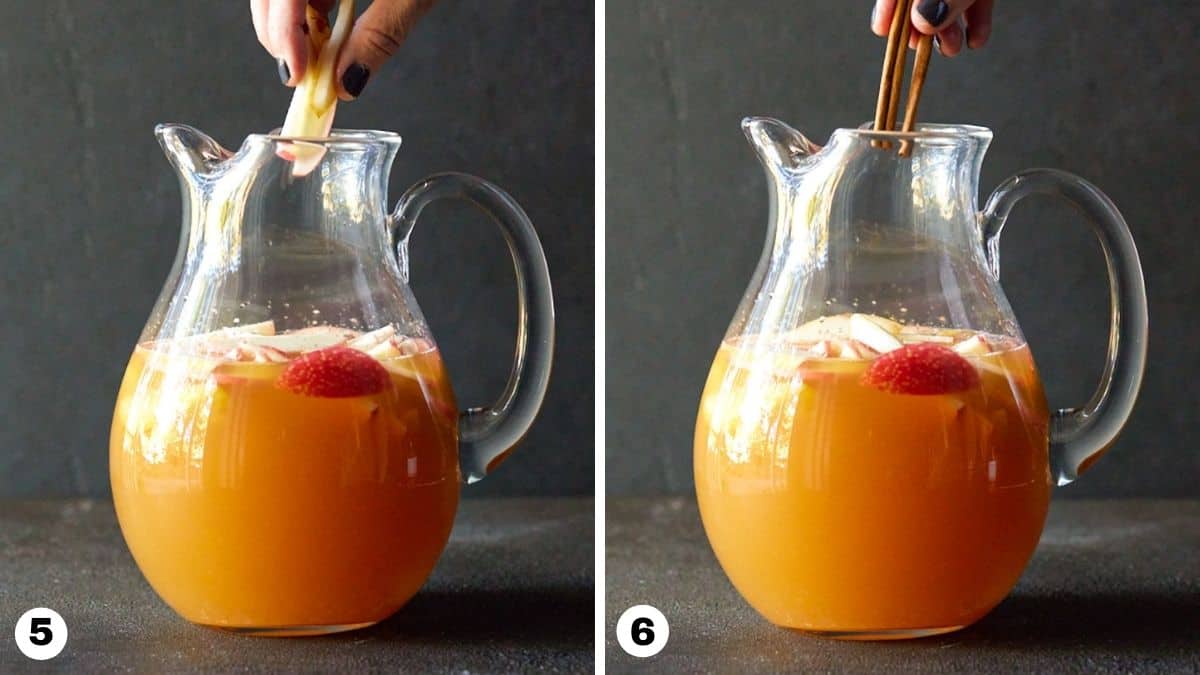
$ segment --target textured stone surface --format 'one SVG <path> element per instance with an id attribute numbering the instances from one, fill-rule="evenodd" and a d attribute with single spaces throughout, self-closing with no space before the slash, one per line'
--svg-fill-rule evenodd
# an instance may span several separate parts
<path id="1" fill-rule="evenodd" d="M 190 625 L 161 602 L 139 574 L 121 538 L 110 501 L 0 502 L 0 673 L 37 671 L 12 643 L 12 626 L 25 610 L 38 606 L 52 607 L 64 617 L 70 632 L 65 652 L 39 669 L 69 672 L 471 672 L 587 672 L 594 663 L 593 507 L 591 499 L 481 499 L 463 503 L 449 544 L 430 581 L 406 607 L 385 622 L 360 631 L 322 638 L 273 639 L 243 637 Z"/>
<path id="2" fill-rule="evenodd" d="M 755 268 L 767 227 L 768 193 L 765 178 L 738 125 L 748 114 L 779 117 L 823 145 L 835 128 L 854 126 L 873 116 L 884 44 L 866 28 L 872 2 L 800 2 L 796 0 L 607 0 L 606 153 L 608 492 L 647 496 L 691 493 L 691 438 L 700 396 L 713 356 Z M 1200 246 L 1195 215 L 1200 209 L 1200 135 L 1181 128 L 1181 121 L 1200 118 L 1195 57 L 1200 3 L 1106 0 L 1084 3 L 1006 0 L 996 3 L 994 31 L 988 47 L 950 59 L 934 57 L 921 99 L 919 120 L 983 124 L 996 132 L 981 176 L 981 202 L 1005 177 L 1028 167 L 1054 167 L 1079 174 L 1104 190 L 1125 215 L 1141 253 L 1150 307 L 1149 361 L 1141 399 L 1123 436 L 1087 477 L 1058 496 L 1200 497 L 1200 455 L 1177 441 L 1195 436 L 1197 389 L 1178 386 L 1179 373 L 1200 373 L 1200 350 L 1194 349 Z M 1056 408 L 1084 404 L 1100 375 L 1107 336 L 1108 301 L 1102 256 L 1081 216 L 1054 199 L 1025 199 L 1014 211 L 1002 236 L 1002 283 L 1041 369 L 1050 401 Z"/>
<path id="3" fill-rule="evenodd" d="M 245 0 L 213 2 L 55 0 L 35 3 L 0 2 L 0 274 L 0 418 L 0 497 L 108 496 L 107 440 L 113 405 L 123 369 L 176 255 L 181 209 L 178 180 L 151 133 L 156 122 L 192 124 L 235 149 L 247 134 L 280 126 L 292 93 L 279 84 L 275 62 L 257 43 Z M 591 495 L 593 482 L 594 189 L 594 3 L 590 0 L 441 2 L 420 22 L 392 61 L 373 74 L 360 100 L 338 106 L 338 127 L 396 130 L 404 139 L 391 175 L 389 207 L 410 184 L 433 172 L 464 171 L 496 182 L 520 202 L 537 228 L 548 259 L 557 305 L 557 357 L 543 414 L 504 469 L 463 496 Z M 411 246 L 412 289 L 441 347 L 461 405 L 484 405 L 499 396 L 510 370 L 516 322 L 516 294 L 510 257 L 498 229 L 470 206 L 437 204 L 423 214 Z"/>
<path id="4" fill-rule="evenodd" d="M 607 672 L 772 673 L 788 672 L 1085 673 L 1183 673 L 1200 671 L 1200 500 L 1074 500 L 1054 502 L 1038 550 L 1014 592 L 978 624 L 959 632 L 915 641 L 883 643 L 854 643 L 820 639 L 774 627 L 754 612 L 730 585 L 707 544 L 694 499 L 609 499 L 606 532 Z M 643 602 L 660 608 L 670 623 L 670 639 L 663 652 L 647 660 L 634 660 L 618 647 L 612 630 L 623 609 Z"/>

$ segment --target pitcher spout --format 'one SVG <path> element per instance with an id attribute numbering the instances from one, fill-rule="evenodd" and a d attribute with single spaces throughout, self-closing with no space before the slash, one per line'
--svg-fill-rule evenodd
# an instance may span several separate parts
<path id="1" fill-rule="evenodd" d="M 803 161 L 820 151 L 820 147 L 808 139 L 797 130 L 778 120 L 766 117 L 748 117 L 743 120 L 742 125 L 743 131 L 767 170 L 772 172 L 795 168 Z"/>
<path id="2" fill-rule="evenodd" d="M 172 165 L 187 179 L 193 180 L 211 173 L 233 155 L 207 134 L 191 126 L 180 124 L 160 124 L 155 127 L 155 134 Z"/>

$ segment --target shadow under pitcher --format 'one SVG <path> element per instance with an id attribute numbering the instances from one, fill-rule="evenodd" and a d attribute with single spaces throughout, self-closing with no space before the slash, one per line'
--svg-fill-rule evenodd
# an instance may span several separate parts
<path id="1" fill-rule="evenodd" d="M 327 139 L 302 139 L 252 134 L 235 155 L 192 127 L 162 124 L 156 134 L 181 179 L 184 226 L 177 258 L 131 358 L 118 395 L 110 439 L 110 470 L 114 501 L 123 535 L 142 573 L 164 601 L 192 623 L 262 635 L 320 634 L 360 628 L 382 620 L 403 606 L 426 581 L 449 537 L 462 483 L 482 479 L 519 442 L 537 414 L 546 390 L 553 352 L 554 310 L 545 258 L 533 226 L 519 206 L 494 184 L 463 174 L 435 175 L 411 187 L 391 214 L 386 213 L 387 177 L 401 139 L 387 132 L 335 130 Z M 408 238 L 424 205 L 446 197 L 473 202 L 500 225 L 516 268 L 519 318 L 514 366 L 505 390 L 493 405 L 460 412 L 435 342 L 408 285 Z"/>
<path id="2" fill-rule="evenodd" d="M 772 216 L 763 255 L 712 366 L 703 395 L 694 440 L 696 489 L 705 530 L 720 563 L 738 591 L 755 609 L 776 625 L 847 639 L 911 638 L 953 631 L 977 621 L 1001 601 L 1016 583 L 1040 538 L 1053 485 L 1071 482 L 1107 449 L 1129 416 L 1142 380 L 1146 354 L 1147 308 L 1142 272 L 1132 237 L 1118 210 L 1098 189 L 1078 177 L 1055 170 L 1029 170 L 1007 180 L 991 196 L 981 214 L 976 211 L 979 170 L 992 133 L 981 127 L 929 124 L 909 133 L 840 128 L 823 149 L 775 119 L 751 118 L 742 125 L 769 175 Z M 1014 203 L 1031 193 L 1062 196 L 1089 217 L 1106 257 L 1112 310 L 1107 359 L 1099 387 L 1083 408 L 1049 411 L 1034 360 L 999 283 L 998 236 Z M 902 142 L 912 148 L 910 158 L 895 151 Z"/>

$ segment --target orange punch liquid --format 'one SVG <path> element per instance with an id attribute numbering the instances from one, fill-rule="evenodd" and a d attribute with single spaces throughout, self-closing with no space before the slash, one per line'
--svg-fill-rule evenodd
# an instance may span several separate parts
<path id="1" fill-rule="evenodd" d="M 753 336 L 725 342 L 719 350 L 704 392 L 695 437 L 695 482 L 704 525 L 716 555 L 735 587 L 755 609 L 777 625 L 850 637 L 909 637 L 951 630 L 972 623 L 998 604 L 1014 585 L 1038 542 L 1047 510 L 1051 486 L 1048 463 L 1048 411 L 1031 354 L 1025 345 L 992 337 L 993 350 L 969 358 L 979 377 L 970 389 L 938 395 L 910 395 L 887 392 L 863 383 L 871 358 L 814 356 L 811 351 L 769 337 Z M 962 341 L 961 332 L 946 341 Z"/>
<path id="2" fill-rule="evenodd" d="M 425 582 L 448 538 L 459 495 L 456 407 L 437 348 L 378 360 L 387 370 L 386 387 L 374 394 L 333 398 L 295 394 L 276 385 L 288 362 L 248 362 L 201 356 L 150 342 L 135 349 L 119 393 L 111 436 L 111 479 L 117 515 L 128 546 L 147 580 L 169 605 L 191 622 L 221 627 L 300 634 L 375 622 L 397 611 Z"/>

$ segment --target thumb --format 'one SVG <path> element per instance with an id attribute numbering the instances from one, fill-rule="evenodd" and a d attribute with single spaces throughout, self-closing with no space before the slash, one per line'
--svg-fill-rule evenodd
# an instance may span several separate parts
<path id="1" fill-rule="evenodd" d="M 339 55 L 337 70 L 338 93 L 341 100 L 350 100 L 360 95 L 372 73 L 376 72 L 399 48 L 418 19 L 431 8 L 435 0 L 374 0 L 357 20 L 345 45 Z"/>

